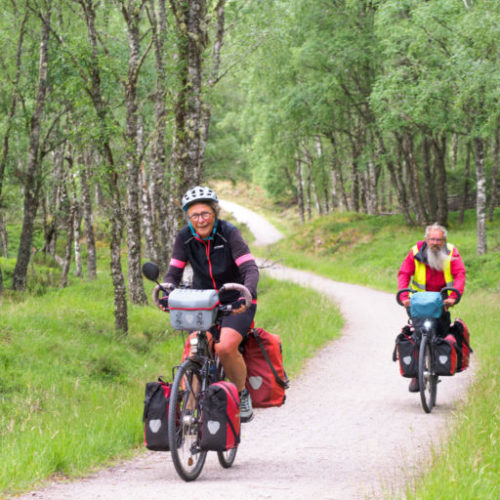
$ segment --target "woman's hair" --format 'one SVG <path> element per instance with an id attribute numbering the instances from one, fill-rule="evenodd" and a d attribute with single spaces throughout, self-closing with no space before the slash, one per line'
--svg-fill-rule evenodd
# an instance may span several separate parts
<path id="1" fill-rule="evenodd" d="M 215 218 L 219 218 L 220 211 L 220 207 L 218 203 L 214 201 L 210 200 L 201 200 L 203 201 L 196 202 L 196 201 L 191 204 L 193 204 L 197 203 L 204 204 L 208 206 L 212 209 L 215 214 Z M 188 218 L 187 211 L 184 213 L 186 214 L 186 218 Z"/>

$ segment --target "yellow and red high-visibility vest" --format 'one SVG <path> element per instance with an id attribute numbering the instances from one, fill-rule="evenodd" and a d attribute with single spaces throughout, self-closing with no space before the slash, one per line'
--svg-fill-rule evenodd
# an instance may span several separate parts
<path id="1" fill-rule="evenodd" d="M 415 268 L 415 272 L 412 279 L 411 286 L 414 290 L 419 291 L 426 291 L 426 265 L 415 258 L 416 255 L 419 251 L 418 247 L 416 244 L 412 249 L 414 257 Z M 447 248 L 449 252 L 445 261 L 444 268 L 443 270 L 445 279 L 446 285 L 452 287 L 454 283 L 453 277 L 451 273 L 451 260 L 453 252 L 454 246 L 448 243 L 447 244 Z"/>

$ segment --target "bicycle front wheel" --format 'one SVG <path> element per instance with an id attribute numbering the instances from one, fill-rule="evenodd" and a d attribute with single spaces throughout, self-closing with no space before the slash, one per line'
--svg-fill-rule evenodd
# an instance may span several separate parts
<path id="1" fill-rule="evenodd" d="M 432 368 L 432 356 L 431 345 L 428 338 L 425 334 L 421 339 L 419 354 L 418 371 L 419 387 L 422 406 L 426 413 L 430 413 L 435 404 L 437 389 L 437 382 L 438 376 L 433 373 Z"/>
<path id="2" fill-rule="evenodd" d="M 202 385 L 201 372 L 199 365 L 190 360 L 187 360 L 179 366 L 174 379 L 171 392 L 171 401 L 168 418 L 168 429 L 169 445 L 173 462 L 176 470 L 180 477 L 186 481 L 194 481 L 202 471 L 206 458 L 207 451 L 199 449 L 199 440 L 201 433 L 201 420 L 200 393 Z"/>
<path id="3" fill-rule="evenodd" d="M 224 468 L 230 468 L 233 464 L 235 460 L 237 451 L 237 447 L 235 447 L 225 451 L 218 451 L 217 454 L 220 465 Z"/>

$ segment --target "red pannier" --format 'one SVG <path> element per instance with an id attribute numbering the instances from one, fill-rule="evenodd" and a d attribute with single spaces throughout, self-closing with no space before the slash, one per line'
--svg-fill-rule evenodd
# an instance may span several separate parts
<path id="1" fill-rule="evenodd" d="M 202 429 L 200 443 L 200 447 L 204 450 L 225 451 L 235 447 L 240 443 L 240 405 L 238 392 L 235 384 L 225 381 L 220 381 L 214 383 L 209 386 L 201 402 L 202 414 Z"/>
<path id="2" fill-rule="evenodd" d="M 455 337 L 457 346 L 457 354 L 458 358 L 457 363 L 457 372 L 463 371 L 468 368 L 470 355 L 473 351 L 469 342 L 470 337 L 468 328 L 463 320 L 457 318 L 450 326 L 450 332 Z"/>
<path id="3" fill-rule="evenodd" d="M 433 343 L 433 370 L 436 375 L 445 376 L 450 376 L 454 375 L 457 369 L 457 353 L 458 347 L 455 338 L 452 334 L 448 334 L 445 338 L 435 337 Z"/>
<path id="4" fill-rule="evenodd" d="M 282 346 L 280 336 L 268 332 L 261 328 L 255 328 L 249 332 L 244 345 L 243 355 L 247 369 L 246 387 L 250 394 L 252 401 L 252 406 L 256 408 L 262 408 L 276 406 L 281 406 L 285 400 L 285 391 L 289 386 L 288 378 L 283 363 Z"/>

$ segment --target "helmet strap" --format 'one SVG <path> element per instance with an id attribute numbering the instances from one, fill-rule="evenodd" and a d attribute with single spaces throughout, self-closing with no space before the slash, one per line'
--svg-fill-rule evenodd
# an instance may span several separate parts
<path id="1" fill-rule="evenodd" d="M 195 230 L 190 220 L 188 222 L 189 227 L 193 236 L 198 239 L 202 241 L 204 241 L 213 240 L 213 236 L 215 235 L 217 228 L 218 219 L 215 219 L 214 228 L 213 227 L 212 235 L 205 238 L 202 238 Z"/>

